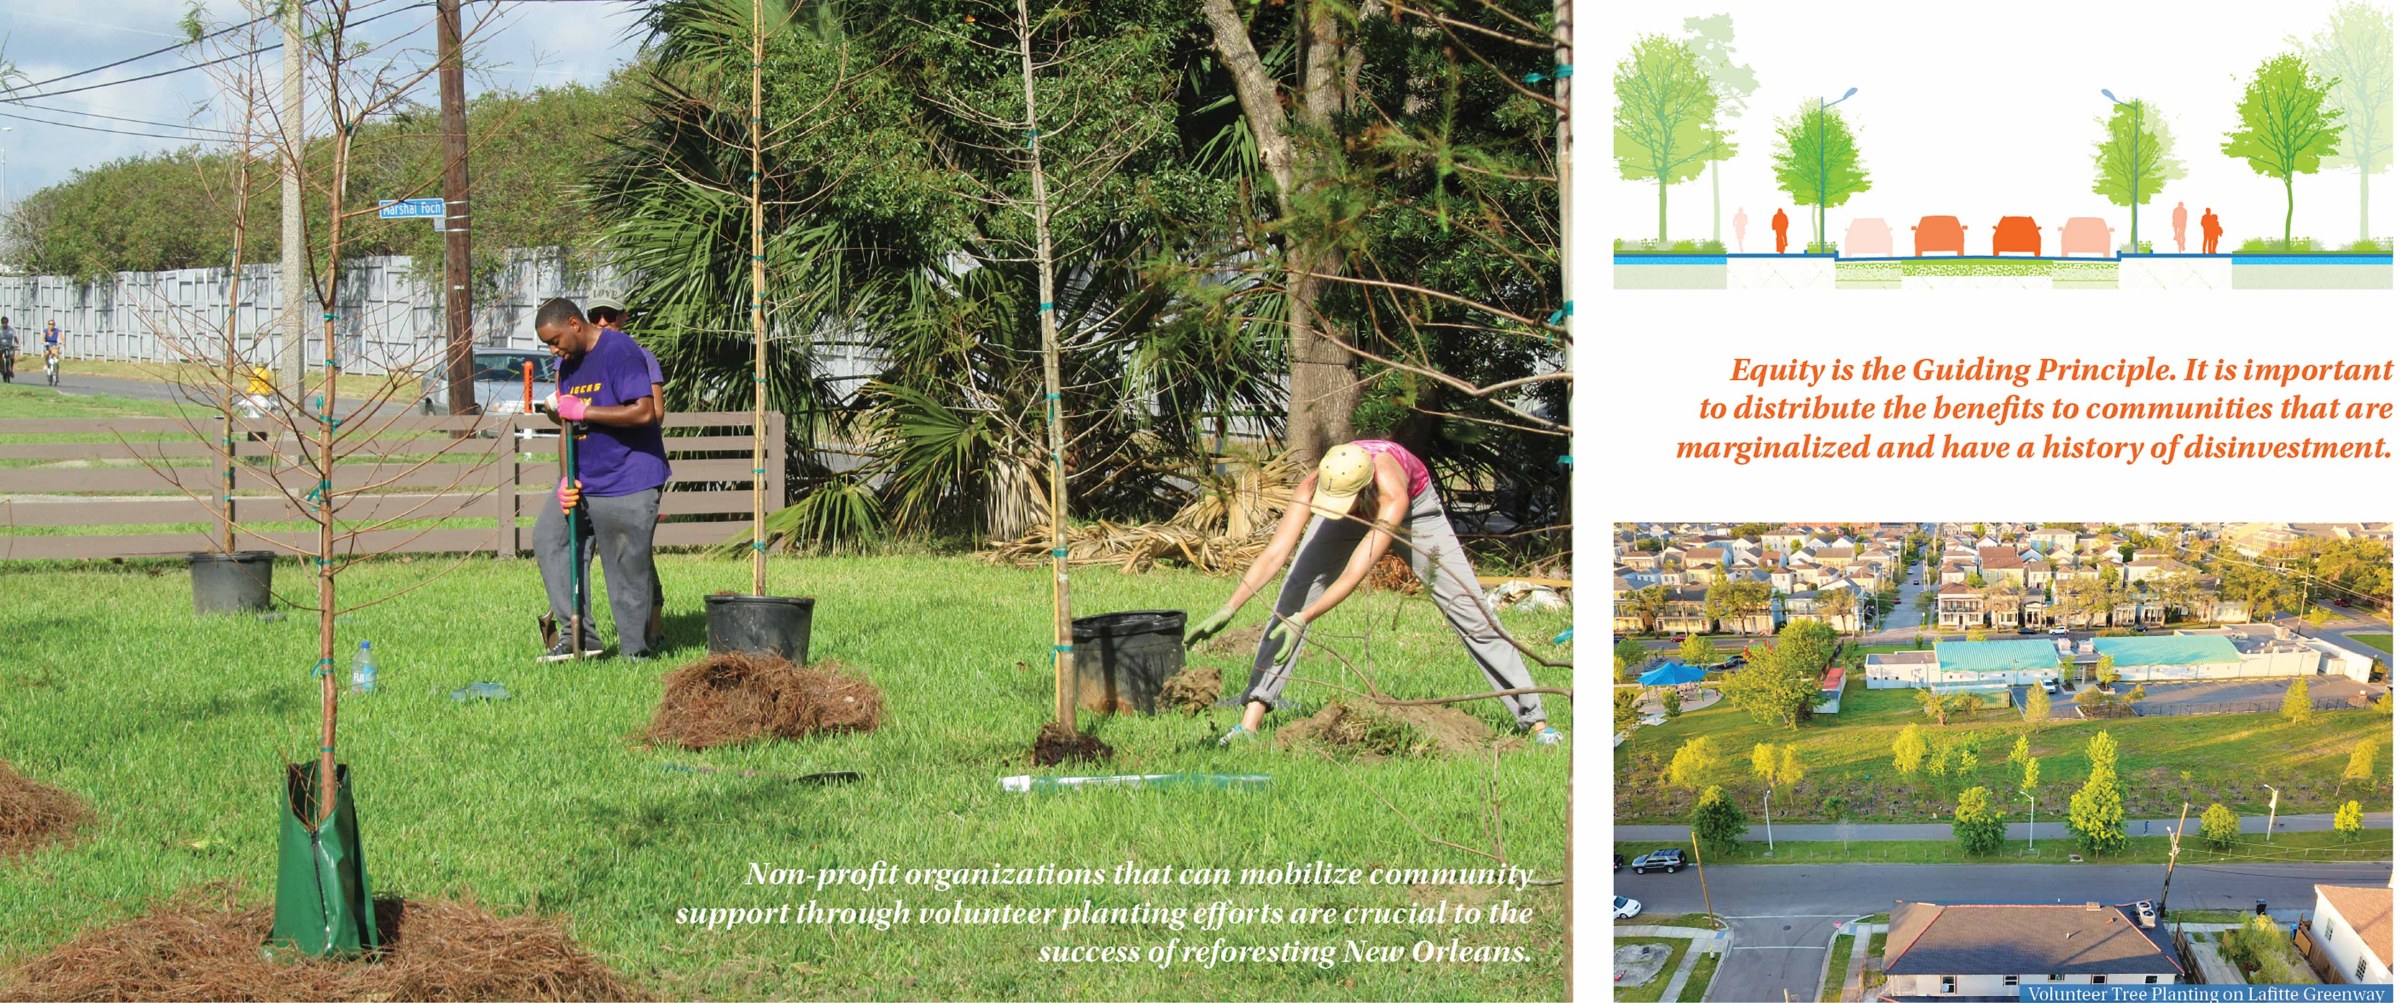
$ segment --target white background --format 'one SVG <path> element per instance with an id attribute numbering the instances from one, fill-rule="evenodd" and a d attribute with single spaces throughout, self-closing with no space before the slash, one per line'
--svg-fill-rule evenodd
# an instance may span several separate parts
<path id="1" fill-rule="evenodd" d="M 1654 233 L 1654 189 L 1618 180 L 1610 152 L 1608 73 L 1638 33 L 1681 35 L 1683 16 L 1734 13 L 1737 52 L 1762 78 L 1741 136 L 1746 151 L 1726 179 L 1728 220 L 1739 192 L 1766 193 L 1767 121 L 1808 97 L 1861 88 L 1849 104 L 1877 190 L 1859 201 L 1906 232 L 1904 216 L 1944 212 L 1987 224 L 2002 210 L 2035 213 L 2046 229 L 2067 214 L 2123 214 L 2089 193 L 2089 146 L 2098 139 L 2103 86 L 2166 105 L 2191 178 L 2177 185 L 2204 191 L 2238 240 L 2263 213 L 2281 220 L 2281 187 L 2215 152 L 2247 71 L 2291 34 L 2313 33 L 2331 4 L 2184 4 L 1828 5 L 1724 3 L 1581 4 L 1575 159 L 1574 290 L 1580 374 L 1576 398 L 1578 635 L 1587 668 L 1574 742 L 1578 999 L 1605 999 L 1611 965 L 1608 869 L 1613 764 L 1608 740 L 1609 526 L 1641 520 L 1847 521 L 1988 520 L 2390 521 L 2400 517 L 2400 463 L 2214 461 L 2126 467 L 2094 462 L 1701 463 L 1673 459 L 1677 439 L 1758 435 L 1760 428 L 1698 421 L 1699 398 L 1738 399 L 1746 387 L 1726 382 L 1733 358 L 1974 358 L 2254 357 L 2293 361 L 2384 361 L 2400 350 L 2400 300 L 2392 291 L 2016 292 L 1613 290 L 1608 238 Z M 2356 175 L 2332 171 L 2302 185 L 2295 233 L 2354 238 Z M 1706 176 L 1671 192 L 1676 236 L 1706 235 Z M 2177 384 L 2138 392 L 2150 399 L 2203 399 L 2222 391 L 2278 400 L 2290 391 Z M 1907 385 L 1909 395 L 2005 396 L 2012 388 Z M 1922 422 L 1875 429 L 1878 437 L 1989 429 Z M 2323 426 L 2251 423 L 2237 434 L 2297 438 Z M 2305 390 L 2310 395 L 2395 397 L 2392 384 Z M 2343 430 L 2338 437 L 2400 439 L 2400 421 Z M 2375 176 L 2381 206 L 2400 203 L 2400 172 Z M 2092 398 L 2109 390 L 2036 384 L 2028 393 Z M 1748 194 L 1754 250 L 1772 209 Z M 2105 430 L 2144 437 L 2185 427 L 2110 424 Z M 1850 386 L 1772 392 L 1887 395 Z M 2391 212 L 2377 210 L 2377 234 L 2395 233 Z"/>

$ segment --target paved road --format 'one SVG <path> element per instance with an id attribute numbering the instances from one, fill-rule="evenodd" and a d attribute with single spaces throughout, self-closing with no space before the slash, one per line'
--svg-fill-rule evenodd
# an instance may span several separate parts
<path id="1" fill-rule="evenodd" d="M 2128 901 L 2159 898 L 2165 867 L 2153 865 L 2004 864 L 1939 866 L 1846 864 L 1842 865 L 1723 865 L 1706 868 L 1707 900 L 1718 914 L 1735 919 L 1798 918 L 1849 918 L 1889 910 L 1897 899 L 1951 903 Z M 2256 899 L 2267 898 L 2271 910 L 2313 909 L 2316 882 L 2384 886 L 2393 876 L 2390 862 L 2364 863 L 2265 864 L 2261 863 L 2186 864 L 2176 868 L 2170 904 L 2176 908 L 2249 910 Z M 1701 875 L 1689 869 L 1677 874 L 1616 872 L 1613 891 L 1642 901 L 1645 916 L 1704 912 Z M 1831 936 L 1829 927 L 1815 941 L 1821 948 Z"/>
<path id="2" fill-rule="evenodd" d="M 1814 1000 L 1821 987 L 1819 980 L 1835 926 L 1851 916 L 1733 917 L 1728 919 L 1730 945 L 1704 1000 L 1750 1003 L 1787 999 Z"/>
<path id="3" fill-rule="evenodd" d="M 1949 822 L 1930 823 L 1864 824 L 1839 825 L 1812 823 L 1776 825 L 1774 832 L 1779 841 L 1840 841 L 1948 840 L 1954 838 Z M 1616 841 L 1685 841 L 1691 831 L 1684 825 L 1618 825 L 1614 827 Z M 2277 832 L 2333 831 L 2331 814 L 2278 815 L 2275 819 Z M 2176 818 L 2127 821 L 2128 835 L 2165 835 L 2175 830 Z M 2036 822 L 2033 839 L 2062 839 L 2072 837 L 2061 821 Z M 2393 812 L 2366 813 L 2362 821 L 2367 829 L 2393 829 Z M 2267 816 L 2242 816 L 2243 833 L 2266 833 Z M 1754 822 L 1744 841 L 1761 842 L 1766 840 L 1765 825 Z M 2026 823 L 2017 821 L 2008 826 L 2010 839 L 2026 839 Z M 2186 835 L 2198 832 L 2198 814 L 2186 823 Z"/>

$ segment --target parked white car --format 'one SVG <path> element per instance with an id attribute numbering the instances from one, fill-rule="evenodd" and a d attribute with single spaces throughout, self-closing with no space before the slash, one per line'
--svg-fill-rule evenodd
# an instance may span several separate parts
<path id="1" fill-rule="evenodd" d="M 1642 907 L 1640 901 L 1622 896 L 1614 896 L 1614 918 L 1625 919 L 1637 916 L 1641 911 Z"/>
<path id="2" fill-rule="evenodd" d="M 2066 635 L 2070 632 L 2067 627 L 2063 625 L 2053 625 L 2049 630 L 2049 634 L 2053 636 L 2062 636 Z"/>

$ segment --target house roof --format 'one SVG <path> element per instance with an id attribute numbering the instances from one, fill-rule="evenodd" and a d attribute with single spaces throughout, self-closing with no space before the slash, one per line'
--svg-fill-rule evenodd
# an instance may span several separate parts
<path id="1" fill-rule="evenodd" d="M 2316 884 L 2314 889 L 2358 934 L 2367 947 L 2385 967 L 2393 965 L 2393 916 L 2394 898 L 2392 890 L 2387 887 Z"/>
<path id="2" fill-rule="evenodd" d="M 1935 649 L 1940 669 L 1947 672 L 1995 672 L 2055 668 L 2060 658 L 2055 642 L 2045 639 L 2008 639 L 1976 642 L 1937 642 Z"/>
<path id="3" fill-rule="evenodd" d="M 2024 565 L 2020 555 L 2012 549 L 2004 547 L 1981 547 L 1978 552 L 1978 559 L 1984 569 L 1990 571 L 2020 568 Z"/>
<path id="4" fill-rule="evenodd" d="M 2093 642 L 2096 653 L 2113 657 L 2118 666 L 2237 664 L 2242 660 L 2240 653 L 2226 636 L 2211 634 L 2177 634 L 2172 635 L 2108 638 L 2098 638 Z"/>
<path id="5" fill-rule="evenodd" d="M 1888 975 L 1974 975 L 2052 973 L 2071 975 L 2162 974 L 2184 972 L 2171 950 L 2168 927 L 2141 928 L 2131 905 L 1951 905 L 1900 901 L 1894 907 L 1883 962 Z"/>
<path id="6" fill-rule="evenodd" d="M 1944 586 L 1937 591 L 1937 596 L 1970 595 L 1981 595 L 1980 590 L 1960 583 L 1951 583 Z"/>
<path id="7" fill-rule="evenodd" d="M 1845 671 L 1842 666 L 1837 665 L 1829 668 L 1820 685 L 1820 692 L 1839 692 L 1844 686 Z M 2385 930 L 2388 938 L 2388 922 Z M 2388 909 L 2385 917 L 2388 918 Z"/>

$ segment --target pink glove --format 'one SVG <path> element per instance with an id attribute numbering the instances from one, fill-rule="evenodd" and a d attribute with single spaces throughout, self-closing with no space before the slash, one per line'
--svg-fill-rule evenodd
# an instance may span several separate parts
<path id="1" fill-rule="evenodd" d="M 570 422 L 579 422 L 584 420 L 588 412 L 589 405 L 584 399 L 570 395 L 558 395 L 556 399 L 556 410 L 559 417 Z"/>
<path id="2" fill-rule="evenodd" d="M 571 512 L 580 501 L 580 480 L 576 481 L 571 488 L 567 479 L 562 478 L 559 482 L 557 493 L 557 498 L 563 513 Z"/>

